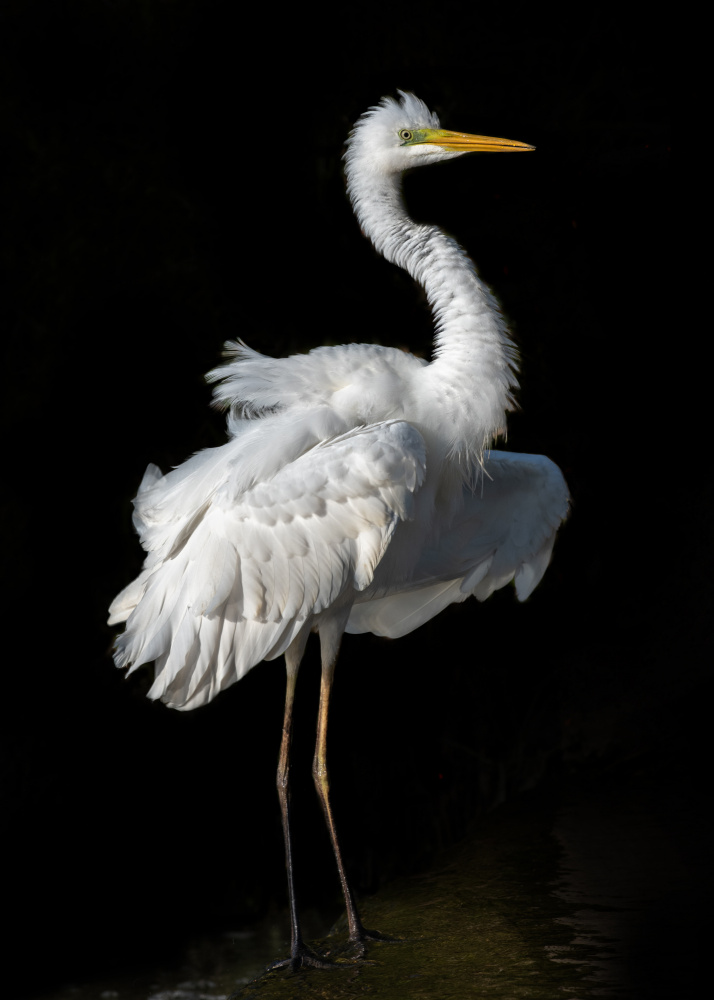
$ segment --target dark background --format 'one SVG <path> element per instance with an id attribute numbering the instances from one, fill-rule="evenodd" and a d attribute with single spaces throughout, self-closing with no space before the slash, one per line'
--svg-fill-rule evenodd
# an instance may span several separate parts
<path id="1" fill-rule="evenodd" d="M 678 357 L 695 334 L 669 317 L 668 115 L 665 46 L 651 12 L 645 24 L 599 13 L 549 14 L 537 5 L 385 4 L 251 11 L 244 22 L 228 2 L 25 2 L 3 6 L 1 306 L 4 365 L 5 693 L 5 910 L 13 926 L 12 951 L 19 978 L 35 987 L 126 969 L 202 930 L 246 923 L 285 903 L 282 844 L 274 781 L 283 702 L 283 662 L 264 664 L 206 708 L 185 715 L 148 702 L 149 670 L 125 680 L 112 666 L 105 607 L 142 564 L 130 523 L 131 499 L 149 460 L 167 469 L 198 449 L 223 443 L 223 424 L 203 380 L 229 337 L 278 356 L 324 343 L 375 341 L 428 354 L 432 320 L 410 278 L 377 258 L 350 215 L 341 167 L 344 140 L 357 115 L 397 87 L 415 90 L 451 128 L 521 139 L 538 146 L 531 157 L 469 157 L 408 176 L 405 194 L 414 217 L 439 223 L 465 245 L 501 299 L 522 355 L 521 411 L 510 420 L 508 448 L 548 454 L 565 470 L 574 505 L 545 581 L 527 605 L 517 605 L 510 590 L 453 609 L 398 643 L 348 636 L 335 683 L 330 752 L 336 808 L 349 864 L 361 892 L 423 865 L 485 809 L 558 776 L 608 773 L 681 790 L 672 810 L 696 802 L 705 746 L 707 662 L 701 644 L 711 531 L 703 522 L 712 484 L 680 460 L 676 434 L 688 435 L 694 419 L 679 391 Z M 298 684 L 295 792 L 300 893 L 305 905 L 328 906 L 340 897 L 309 776 L 320 670 L 309 657 Z"/>

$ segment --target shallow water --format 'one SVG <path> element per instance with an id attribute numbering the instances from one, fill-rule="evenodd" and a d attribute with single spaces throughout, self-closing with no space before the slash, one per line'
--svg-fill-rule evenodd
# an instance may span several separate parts
<path id="1" fill-rule="evenodd" d="M 687 917 L 689 873 L 680 847 L 647 799 L 602 783 L 596 789 L 569 787 L 556 794 L 532 795 L 485 818 L 462 844 L 445 854 L 427 873 L 393 883 L 362 905 L 364 924 L 401 940 L 369 944 L 368 962 L 353 962 L 342 921 L 327 935 L 329 917 L 306 914 L 305 938 L 336 962 L 335 970 L 263 973 L 267 963 L 288 953 L 289 926 L 285 914 L 247 931 L 231 931 L 194 941 L 178 968 L 157 969 L 120 981 L 75 985 L 45 996 L 46 1000 L 220 1000 L 233 994 L 237 997 L 288 1000 L 299 997 L 335 1000 L 371 995 L 391 1000 L 556 998 L 647 997 L 681 995 L 688 967 L 671 961 L 667 946 L 673 941 L 680 949 L 686 937 L 677 916 Z"/>

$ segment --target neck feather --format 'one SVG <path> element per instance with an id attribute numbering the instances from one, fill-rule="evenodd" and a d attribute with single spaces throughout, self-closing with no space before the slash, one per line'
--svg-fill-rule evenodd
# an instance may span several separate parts
<path id="1" fill-rule="evenodd" d="M 505 432 L 506 411 L 513 408 L 513 391 L 516 387 L 516 353 L 495 298 L 479 277 L 472 261 L 458 244 L 436 227 L 416 224 L 408 217 L 401 194 L 401 176 L 359 172 L 354 162 L 347 164 L 348 192 L 361 227 L 384 258 L 403 268 L 424 288 L 435 317 L 434 353 L 432 363 L 422 372 L 431 385 L 443 422 L 453 424 L 453 451 L 477 460 L 498 434 Z"/>

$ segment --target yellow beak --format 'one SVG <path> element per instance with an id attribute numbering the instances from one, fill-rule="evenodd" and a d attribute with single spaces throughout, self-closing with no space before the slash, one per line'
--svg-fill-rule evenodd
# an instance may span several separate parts
<path id="1" fill-rule="evenodd" d="M 424 144 L 435 144 L 450 150 L 468 152 L 534 151 L 535 147 L 529 144 L 513 140 L 464 133 L 440 129 L 424 129 L 423 133 L 425 137 L 419 141 Z"/>

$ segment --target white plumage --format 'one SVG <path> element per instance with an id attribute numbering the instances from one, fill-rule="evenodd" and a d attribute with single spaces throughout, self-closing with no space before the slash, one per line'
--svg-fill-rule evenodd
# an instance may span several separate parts
<path id="1" fill-rule="evenodd" d="M 112 622 L 131 616 L 125 633 L 117 640 L 117 664 L 156 662 L 156 680 L 148 696 L 186 710 L 205 703 L 260 661 L 281 655 L 309 618 L 329 609 L 346 591 L 362 592 L 370 583 L 398 522 L 411 516 L 414 492 L 424 480 L 424 443 L 417 430 L 400 420 L 335 433 L 341 424 L 308 412 L 289 428 L 283 415 L 254 422 L 226 446 L 199 454 L 165 478 L 151 465 L 136 500 L 136 522 L 148 556 L 144 573 L 113 602 Z M 280 442 L 283 464 L 244 480 L 252 456 L 257 465 L 268 458 L 264 433 L 269 427 Z"/>
<path id="2" fill-rule="evenodd" d="M 295 676 L 310 628 L 320 631 L 327 696 L 342 631 L 365 632 L 394 637 L 409 633 L 450 604 L 473 595 L 482 600 L 514 579 L 518 598 L 524 600 L 539 582 L 549 562 L 555 534 L 568 509 L 568 491 L 559 469 L 545 457 L 487 451 L 504 426 L 515 388 L 515 353 L 497 304 L 464 251 L 436 227 L 416 224 L 406 214 L 401 195 L 401 175 L 406 168 L 479 150 L 526 150 L 525 144 L 441 130 L 437 119 L 414 95 L 401 93 L 398 101 L 387 98 L 357 121 L 345 157 L 348 192 L 360 225 L 380 253 L 409 272 L 424 287 L 436 321 L 434 357 L 430 364 L 400 350 L 370 345 L 322 347 L 305 354 L 277 360 L 258 354 L 240 341 L 227 345 L 228 362 L 210 374 L 218 403 L 229 409 L 229 443 L 201 452 L 167 475 L 150 465 L 135 500 L 135 523 L 147 555 L 144 571 L 112 603 L 110 623 L 127 622 L 115 646 L 118 667 L 155 662 L 155 681 L 148 695 L 181 710 L 205 704 L 262 660 L 288 653 L 287 737 Z M 366 938 L 346 883 L 330 814 L 326 777 L 318 777 L 316 750 L 316 774 L 345 890 L 352 939 Z M 294 922 L 291 965 L 321 963 L 302 943 Z M 285 793 L 283 804 L 291 895 L 293 891 Z M 280 756 L 287 787 L 287 756 Z"/>

